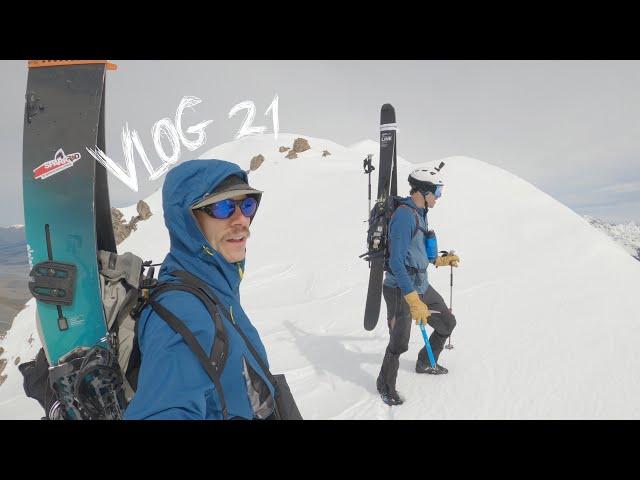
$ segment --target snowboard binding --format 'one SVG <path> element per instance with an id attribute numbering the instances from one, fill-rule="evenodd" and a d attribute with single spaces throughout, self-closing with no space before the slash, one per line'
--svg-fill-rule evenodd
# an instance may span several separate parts
<path id="1" fill-rule="evenodd" d="M 78 348 L 74 350 L 61 360 L 61 364 L 50 369 L 49 379 L 58 399 L 51 408 L 48 415 L 50 419 L 81 420 L 117 420 L 122 418 L 126 403 L 124 395 L 122 374 L 117 362 L 117 357 L 110 348 L 98 345 L 92 348 Z"/>

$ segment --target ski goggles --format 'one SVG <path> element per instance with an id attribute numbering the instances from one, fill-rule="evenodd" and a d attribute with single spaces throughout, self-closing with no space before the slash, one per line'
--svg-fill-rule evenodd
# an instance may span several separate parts
<path id="1" fill-rule="evenodd" d="M 437 199 L 441 197 L 443 188 L 443 185 L 437 185 L 434 190 L 429 189 L 429 190 L 422 191 L 422 193 L 425 197 L 429 193 L 433 193 L 435 198 Z"/>
<path id="2" fill-rule="evenodd" d="M 212 217 L 218 219 L 228 219 L 234 214 L 237 207 L 239 207 L 243 216 L 250 218 L 254 216 L 257 210 L 258 204 L 257 200 L 251 196 L 241 200 L 225 199 L 199 208 Z"/>

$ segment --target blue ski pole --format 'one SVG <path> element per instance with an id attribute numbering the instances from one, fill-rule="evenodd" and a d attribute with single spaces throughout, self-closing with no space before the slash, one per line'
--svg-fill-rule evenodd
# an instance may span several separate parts
<path id="1" fill-rule="evenodd" d="M 432 368 L 435 368 L 436 364 L 430 344 L 428 339 L 426 330 L 424 324 L 420 323 L 420 327 L 425 344 L 429 359 L 430 364 Z"/>

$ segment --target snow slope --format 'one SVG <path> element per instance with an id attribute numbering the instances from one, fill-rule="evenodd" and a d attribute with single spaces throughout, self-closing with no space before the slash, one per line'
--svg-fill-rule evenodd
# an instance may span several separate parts
<path id="1" fill-rule="evenodd" d="M 375 382 L 388 340 L 384 303 L 379 324 L 373 332 L 366 332 L 362 325 L 368 275 L 367 263 L 357 257 L 366 249 L 367 178 L 361 164 L 366 153 L 377 153 L 376 142 L 366 141 L 346 148 L 329 141 L 307 137 L 312 148 L 291 161 L 278 152 L 279 145 L 291 146 L 296 135 L 281 134 L 277 141 L 270 135 L 248 137 L 216 147 L 201 157 L 233 160 L 246 170 L 253 155 L 263 153 L 266 162 L 249 176 L 252 184 L 265 191 L 248 246 L 247 268 L 241 291 L 244 307 L 260 332 L 268 350 L 273 372 L 286 374 L 303 416 L 308 419 L 477 419 L 640 418 L 640 361 L 636 353 L 640 332 L 639 263 L 580 216 L 525 181 L 488 163 L 465 157 L 446 158 L 443 173 L 446 185 L 443 196 L 429 214 L 430 227 L 437 231 L 440 249 L 455 249 L 462 259 L 454 274 L 453 308 L 459 323 L 452 336 L 453 350 L 444 350 L 440 362 L 451 370 L 448 375 L 435 377 L 414 374 L 413 367 L 423 340 L 414 326 L 409 351 L 401 357 L 397 388 L 407 400 L 401 407 L 387 408 L 376 395 Z M 4 343 L 7 381 L 0 388 L 0 418 L 39 418 L 41 411 L 36 402 L 23 397 L 20 374 L 11 360 L 17 355 L 27 358 L 38 350 L 38 340 L 26 342 L 34 330 L 34 301 L 18 316 Z M 160 262 L 169 246 L 161 212 L 160 191 L 145 199 L 154 213 L 118 248 Z M 430 281 L 449 302 L 449 269 L 430 269 Z M 406 194 L 404 180 L 415 165 L 399 159 L 399 191 Z M 320 157 L 326 148 L 332 156 Z M 136 213 L 133 205 L 125 217 Z"/>
<path id="2" fill-rule="evenodd" d="M 625 224 L 616 224 L 585 215 L 585 219 L 596 228 L 608 235 L 613 239 L 635 258 L 640 260 L 640 224 L 633 222 L 629 222 Z"/>

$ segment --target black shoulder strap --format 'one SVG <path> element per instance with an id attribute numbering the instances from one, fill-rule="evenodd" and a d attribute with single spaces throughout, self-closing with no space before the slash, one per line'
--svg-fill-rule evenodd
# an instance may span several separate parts
<path id="1" fill-rule="evenodd" d="M 228 413 L 220 380 L 220 376 L 224 368 L 228 351 L 228 339 L 221 319 L 215 307 L 210 300 L 197 289 L 191 286 L 174 283 L 166 283 L 156 287 L 148 301 L 149 304 L 158 314 L 175 332 L 180 334 L 198 359 L 208 375 L 213 382 L 218 393 L 221 403 L 223 419 L 228 419 Z M 207 356 L 204 350 L 193 334 L 184 323 L 170 311 L 159 303 L 156 299 L 160 294 L 172 290 L 184 291 L 195 295 L 206 307 L 215 325 L 215 336 L 211 356 Z"/>
<path id="2" fill-rule="evenodd" d="M 275 391 L 277 383 L 275 379 L 258 353 L 250 341 L 245 335 L 243 331 L 235 324 L 226 308 L 219 300 L 213 291 L 203 282 L 197 277 L 186 271 L 176 271 L 171 274 L 181 279 L 184 283 L 200 290 L 215 304 L 219 306 L 231 322 L 232 325 L 239 334 L 255 359 L 273 386 Z"/>

